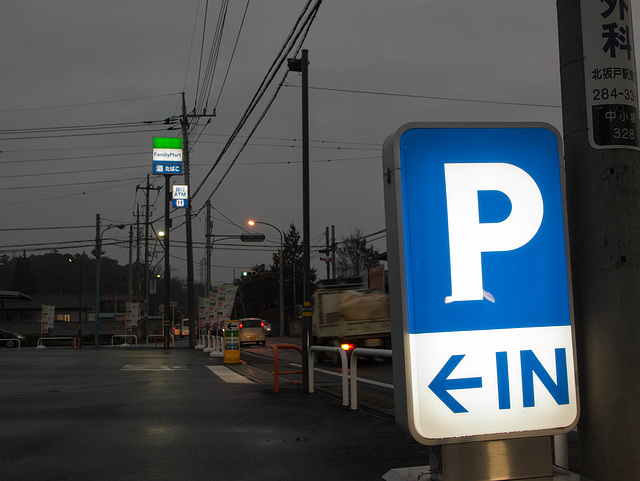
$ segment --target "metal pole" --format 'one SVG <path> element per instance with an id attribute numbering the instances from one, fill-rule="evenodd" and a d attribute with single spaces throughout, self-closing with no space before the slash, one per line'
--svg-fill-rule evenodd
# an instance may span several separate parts
<path id="1" fill-rule="evenodd" d="M 149 196 L 150 185 L 149 174 L 147 174 L 146 191 L 145 220 L 144 252 L 144 268 L 143 313 L 143 324 L 142 335 L 147 337 L 149 326 L 148 318 L 150 290 L 149 263 L 149 219 L 150 215 Z"/>
<path id="2" fill-rule="evenodd" d="M 279 336 L 283 331 L 284 327 L 284 284 L 283 261 L 283 236 L 281 231 L 280 233 L 280 243 L 279 266 L 279 310 L 280 324 L 278 328 L 278 332 Z"/>
<path id="3" fill-rule="evenodd" d="M 335 225 L 332 225 L 331 230 L 331 258 L 332 270 L 332 274 L 331 278 L 335 280 L 336 278 L 336 254 L 335 231 Z"/>
<path id="4" fill-rule="evenodd" d="M 99 295 L 100 291 L 99 287 L 100 277 L 100 263 L 102 242 L 102 238 L 100 230 L 101 225 L 100 218 L 100 214 L 96 214 L 96 219 L 96 292 L 95 300 L 94 319 L 94 344 L 96 348 L 99 347 Z"/>
<path id="5" fill-rule="evenodd" d="M 329 231 L 329 227 L 327 226 L 325 230 L 325 238 L 326 248 L 325 250 L 327 258 L 326 261 L 326 278 L 328 281 L 331 277 L 330 268 L 330 246 Z"/>
<path id="6" fill-rule="evenodd" d="M 196 344 L 196 335 L 195 331 L 196 321 L 198 314 L 198 309 L 195 290 L 194 271 L 193 248 L 192 219 L 192 210 L 191 199 L 189 197 L 185 211 L 187 254 L 187 299 L 189 319 L 189 347 L 194 348 Z M 182 96 L 182 113 L 181 118 L 183 142 L 183 155 L 184 181 L 190 194 L 190 175 L 189 152 L 188 121 L 186 109 L 185 95 L 183 91 Z"/>
<path id="7" fill-rule="evenodd" d="M 279 333 L 283 333 L 284 325 L 284 284 L 283 261 L 283 234 L 281 230 L 274 225 L 266 222 L 250 220 L 248 225 L 261 224 L 266 225 L 271 227 L 278 231 L 280 238 L 279 266 L 279 323 L 280 321 L 279 329 Z M 294 283 L 295 285 L 295 278 Z"/>
<path id="8" fill-rule="evenodd" d="M 165 342 L 165 349 L 169 348 L 170 322 L 168 314 L 170 299 L 170 282 L 171 278 L 170 263 L 170 227 L 171 229 L 170 212 L 171 197 L 170 186 L 170 175 L 164 175 L 165 179 L 165 225 L 164 250 L 165 260 L 164 264 L 165 276 L 165 298 L 163 316 L 163 323 Z"/>
<path id="9" fill-rule="evenodd" d="M 205 234 L 206 242 L 206 271 L 205 276 L 206 282 L 205 293 L 205 297 L 209 298 L 210 294 L 211 284 L 211 265 L 212 235 L 211 204 L 209 199 L 206 204 L 206 236 Z"/>
<path id="10" fill-rule="evenodd" d="M 310 219 L 309 170 L 309 120 L 308 97 L 308 50 L 303 48 L 301 65 L 302 79 L 302 126 L 303 148 L 303 250 L 304 282 L 304 300 L 302 318 L 302 388 L 307 393 L 309 385 L 309 364 L 308 357 L 312 327 L 311 290 L 310 251 Z"/>
<path id="11" fill-rule="evenodd" d="M 79 304 L 78 317 L 78 330 L 79 348 L 81 347 L 82 325 L 82 318 L 81 314 L 82 310 L 82 263 L 79 257 L 77 255 L 78 268 L 79 274 L 79 289 L 78 300 Z"/>
<path id="12" fill-rule="evenodd" d="M 592 32 L 584 33 L 583 14 L 602 2 L 585 3 L 578 0 L 557 1 L 563 116 L 564 147 L 566 160 L 567 200 L 580 398 L 579 444 L 580 458 L 580 474 L 595 481 L 610 479 L 637 479 L 640 468 L 640 451 L 637 446 L 640 435 L 640 418 L 636 409 L 628 408 L 640 395 L 640 324 L 636 318 L 640 310 L 640 228 L 638 207 L 640 203 L 640 152 L 607 142 L 610 148 L 593 148 L 589 139 L 612 125 L 601 125 L 589 128 L 589 116 L 595 116 L 597 109 L 592 102 L 603 95 L 604 89 L 613 94 L 612 86 L 624 78 L 610 76 L 600 93 L 586 87 L 586 81 L 593 82 L 594 71 L 585 71 L 585 62 L 603 55 L 603 50 L 588 48 L 588 41 L 606 42 L 602 27 L 617 22 L 616 33 L 623 24 L 629 27 L 627 38 L 632 39 L 631 2 L 620 2 L 605 20 L 606 4 L 589 18 L 588 29 L 595 16 L 598 20 Z M 634 58 L 624 79 L 627 92 L 637 93 Z M 609 94 L 606 104 L 620 104 L 624 93 L 616 98 Z M 638 138 L 637 119 L 626 133 Z M 627 57 L 627 52 L 619 51 L 617 61 L 635 56 L 632 49 Z M 616 115 L 615 122 L 625 121 Z"/>
<path id="13" fill-rule="evenodd" d="M 133 226 L 130 226 L 129 237 L 129 256 L 128 279 L 128 297 L 127 295 L 128 302 L 132 302 L 133 290 L 133 262 L 132 258 L 133 254 Z"/>
<path id="14" fill-rule="evenodd" d="M 99 307 L 100 285 L 100 273 L 101 257 L 102 237 L 100 234 L 98 245 L 98 249 L 96 254 L 97 260 L 96 288 L 95 310 L 94 325 L 94 344 L 96 348 L 99 347 Z"/>

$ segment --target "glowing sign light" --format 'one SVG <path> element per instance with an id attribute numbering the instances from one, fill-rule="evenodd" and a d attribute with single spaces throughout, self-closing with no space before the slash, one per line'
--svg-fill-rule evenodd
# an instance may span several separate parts
<path id="1" fill-rule="evenodd" d="M 396 390 L 397 419 L 420 443 L 435 444 L 551 434 L 567 431 L 577 422 L 577 397 L 563 197 L 563 185 L 559 135 L 553 128 L 538 124 L 409 124 L 387 139 L 384 146 L 385 188 L 394 362 L 404 374 Z"/>
<path id="2" fill-rule="evenodd" d="M 153 173 L 167 175 L 182 174 L 183 170 L 182 157 L 182 138 L 165 138 L 153 137 Z"/>

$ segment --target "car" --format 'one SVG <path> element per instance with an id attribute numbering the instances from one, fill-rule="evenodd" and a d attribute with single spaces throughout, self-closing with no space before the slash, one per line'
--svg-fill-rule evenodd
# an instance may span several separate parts
<path id="1" fill-rule="evenodd" d="M 263 320 L 259 318 L 243 318 L 239 319 L 240 327 L 239 341 L 241 345 L 248 342 L 253 342 L 264 345 L 266 344 L 266 337 Z"/>
<path id="2" fill-rule="evenodd" d="M 0 345 L 4 345 L 8 348 L 18 347 L 18 345 L 25 346 L 27 341 L 26 337 L 22 335 L 17 333 L 13 333 L 0 329 Z"/>
<path id="3" fill-rule="evenodd" d="M 265 334 L 267 337 L 271 337 L 272 333 L 272 324 L 267 321 L 263 321 L 263 323 Z"/>

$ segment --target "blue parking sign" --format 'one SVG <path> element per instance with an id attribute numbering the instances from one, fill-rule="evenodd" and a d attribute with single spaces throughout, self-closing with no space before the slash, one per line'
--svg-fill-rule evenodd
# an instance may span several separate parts
<path id="1" fill-rule="evenodd" d="M 540 124 L 409 124 L 388 138 L 384 148 L 385 184 L 389 270 L 395 363 L 403 367 L 404 377 L 396 404 L 406 406 L 400 417 L 408 431 L 420 442 L 430 444 L 531 435 L 567 430 L 577 422 L 577 401 L 563 185 L 559 135 L 552 127 Z"/>

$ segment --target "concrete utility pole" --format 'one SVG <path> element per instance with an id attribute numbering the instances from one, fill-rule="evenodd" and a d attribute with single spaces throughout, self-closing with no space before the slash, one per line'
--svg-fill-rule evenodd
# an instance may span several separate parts
<path id="1" fill-rule="evenodd" d="M 595 481 L 637 479 L 640 468 L 640 413 L 636 406 L 640 393 L 640 254 L 640 154 L 638 150 L 637 89 L 630 1 L 560 0 L 557 4 L 558 16 L 562 93 L 564 142 L 566 160 L 567 197 L 581 413 L 579 425 L 580 474 Z"/>
<path id="2" fill-rule="evenodd" d="M 194 348 L 196 344 L 196 339 L 195 328 L 198 317 L 198 306 L 196 296 L 194 274 L 193 247 L 192 220 L 192 201 L 189 197 L 185 211 L 187 259 L 187 287 L 188 303 L 189 325 L 189 347 Z M 208 118 L 210 122 L 212 117 L 215 117 L 215 110 L 213 114 L 187 114 L 186 108 L 185 95 L 183 91 L 182 96 L 182 112 L 180 117 L 182 130 L 183 142 L 183 163 L 184 181 L 190 196 L 190 175 L 189 152 L 189 138 L 188 134 L 189 126 L 189 117 L 196 118 Z"/>
<path id="3" fill-rule="evenodd" d="M 149 235 L 150 215 L 149 194 L 150 190 L 160 191 L 161 187 L 151 187 L 150 184 L 149 174 L 147 174 L 146 187 L 136 186 L 136 189 L 140 189 L 145 191 L 145 223 L 144 246 L 144 273 L 143 277 L 144 287 L 143 313 L 142 332 L 142 338 L 146 337 L 148 330 L 149 291 L 150 290 L 149 267 Z"/>
<path id="4" fill-rule="evenodd" d="M 193 259 L 192 213 L 192 206 L 191 199 L 188 199 L 187 206 L 185 210 L 187 259 L 187 288 L 189 324 L 189 347 L 194 348 L 196 344 L 195 326 L 198 314 L 195 290 Z M 182 96 L 182 109 L 181 122 L 183 141 L 183 155 L 184 181 L 190 194 L 190 174 L 189 153 L 188 118 L 186 109 L 185 95 L 183 91 Z"/>
<path id="5" fill-rule="evenodd" d="M 163 316 L 163 330 L 165 342 L 165 349 L 170 348 L 170 323 L 169 314 L 171 295 L 170 289 L 171 283 L 170 250 L 170 232 L 171 228 L 170 209 L 172 199 L 171 196 L 171 188 L 170 181 L 171 175 L 164 174 L 165 182 L 165 222 L 164 245 L 164 282 L 165 296 Z"/>
<path id="6" fill-rule="evenodd" d="M 206 204 L 206 232 L 205 236 L 206 240 L 206 267 L 205 280 L 206 284 L 205 289 L 205 297 L 209 298 L 211 286 L 211 276 L 212 246 L 213 240 L 212 235 L 212 229 L 213 223 L 211 219 L 211 204 L 209 199 Z"/>

